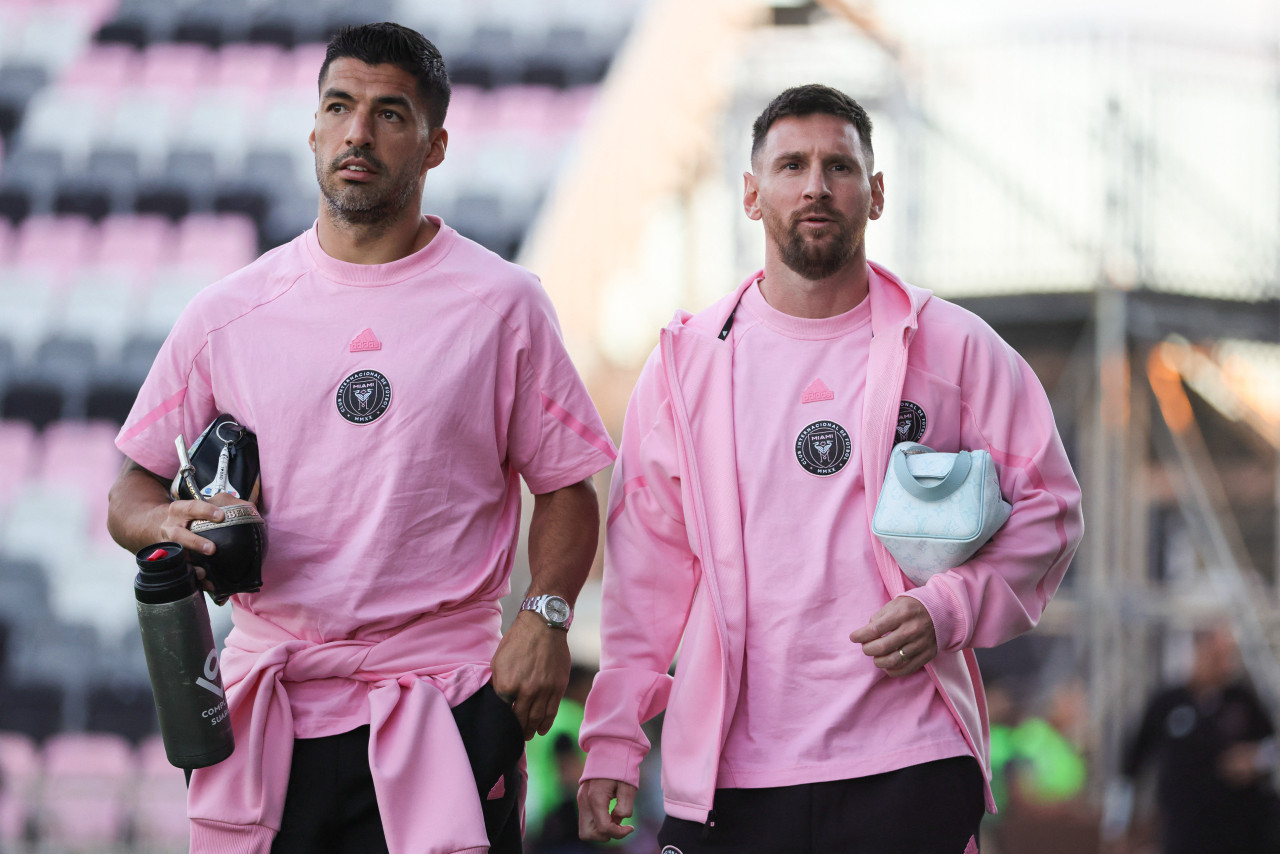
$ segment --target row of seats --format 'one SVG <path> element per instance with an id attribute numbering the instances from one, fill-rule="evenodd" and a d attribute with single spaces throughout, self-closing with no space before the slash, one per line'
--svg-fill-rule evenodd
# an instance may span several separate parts
<path id="1" fill-rule="evenodd" d="M 397 20 L 458 51 L 488 45 L 487 34 L 510 32 L 513 43 L 525 52 L 550 58 L 550 49 L 564 44 L 551 34 L 568 31 L 584 33 L 585 38 L 574 40 L 572 46 L 598 54 L 612 53 L 626 27 L 635 4 L 614 0 L 608 4 L 504 3 L 471 2 L 432 9 L 433 4 L 391 2 L 387 0 L 367 0 L 356 9 L 348 3 L 295 0 L 265 4 L 244 0 L 223 0 L 217 4 L 169 2 L 162 0 L 124 0 L 115 15 L 98 30 L 97 39 L 140 45 L 165 41 L 220 45 L 237 42 L 270 43 L 289 46 L 310 41 L 324 41 L 342 25 L 373 20 Z"/>
<path id="2" fill-rule="evenodd" d="M 111 422 L 62 420 L 50 423 L 41 432 L 26 420 L 0 419 L 0 471 L 5 475 L 0 482 L 0 508 L 11 508 L 4 516 L 10 516 L 21 491 L 34 482 L 42 482 L 50 487 L 81 491 L 85 500 L 105 498 L 106 490 L 121 467 L 121 455 L 113 444 L 120 425 Z M 0 532 L 8 526 L 0 522 Z"/>
<path id="3" fill-rule="evenodd" d="M 34 216 L 13 225 L 0 218 L 0 287 L 15 284 L 15 280 L 34 275 L 56 291 L 75 284 L 73 273 L 89 269 L 99 274 L 109 270 L 127 271 L 135 288 L 143 291 L 153 285 L 149 275 L 164 267 L 197 267 L 218 278 L 253 260 L 258 254 L 257 238 L 252 222 L 243 216 L 199 214 L 186 217 L 174 222 L 159 216 L 125 216 L 108 218 L 96 223 L 84 215 Z"/>
<path id="4" fill-rule="evenodd" d="M 39 430 L 60 420 L 85 419 L 121 424 L 129 412 L 141 383 L 140 374 L 122 366 L 107 362 L 103 367 L 77 368 L 72 372 L 59 374 L 41 367 L 33 370 L 15 370 L 10 376 L 0 379 L 0 418 L 24 421 Z M 146 339 L 137 339 L 139 347 L 150 345 Z"/>
<path id="5" fill-rule="evenodd" d="M 501 24 L 484 25 L 466 38 L 456 39 L 440 33 L 433 37 L 445 55 L 451 79 L 459 84 L 489 88 L 523 83 L 563 88 L 597 82 L 604 77 L 616 44 L 597 39 L 583 27 L 565 23 L 550 28 L 535 41 Z M 266 11 L 259 19 L 213 20 L 209 12 L 220 7 L 210 3 L 193 13 L 188 20 L 157 24 L 133 18 L 118 19 L 105 25 L 96 35 L 99 42 L 144 47 L 157 41 L 158 30 L 167 30 L 176 43 L 214 48 L 232 44 L 266 44 L 286 48 L 328 39 L 341 25 L 369 20 L 362 7 L 355 15 L 350 8 L 328 10 L 308 5 L 298 15 L 282 18 L 277 10 Z"/>
<path id="6" fill-rule="evenodd" d="M 21 379 L 37 382 L 51 380 L 55 385 L 77 386 L 96 376 L 125 380 L 137 386 L 151 357 L 181 311 L 199 289 L 253 260 L 259 252 L 259 234 L 252 220 L 242 215 L 196 215 L 172 223 L 160 215 L 108 217 L 98 224 L 83 216 L 31 216 L 14 225 L 0 217 L 0 386 Z"/>
<path id="7" fill-rule="evenodd" d="M 169 765 L 158 737 L 149 738 L 136 747 L 121 737 L 103 733 L 66 733 L 53 736 L 41 745 L 21 733 L 0 732 L 0 829 L 0 848 L 7 851 L 28 845 L 39 850 L 107 850 L 126 844 L 143 849 L 182 850 L 189 833 L 183 772 Z"/>
<path id="8" fill-rule="evenodd" d="M 88 516 L 76 490 L 24 490 L 19 497 L 32 500 L 32 507 L 16 515 L 32 529 L 15 536 L 11 528 L 0 548 L 0 686 L 0 729 L 18 729 L 38 738 L 63 729 L 93 728 L 138 738 L 155 729 L 155 718 L 149 703 L 149 683 L 137 620 L 132 584 L 138 571 L 132 555 L 106 539 L 104 528 L 106 485 L 102 485 L 94 528 L 103 533 L 90 540 Z M 230 629 L 230 608 L 209 606 L 214 637 L 220 642 Z M 37 518 L 37 513 L 62 513 L 66 518 Z"/>
<path id="9" fill-rule="evenodd" d="M 163 173 L 172 152 L 212 152 L 216 167 L 231 173 L 253 169 L 258 152 L 275 151 L 293 154 L 303 160 L 295 177 L 309 179 L 314 171 L 306 141 L 313 125 L 317 94 L 315 76 L 320 61 L 314 57 L 305 63 L 308 79 L 300 83 L 279 76 L 279 85 L 263 90 L 211 85 L 214 78 L 200 73 L 188 86 L 146 87 L 138 84 L 91 87 L 55 82 L 32 97 L 16 134 L 9 145 L 10 154 L 23 150 L 50 150 L 62 153 L 54 167 L 65 172 L 82 171 L 93 165 L 108 178 L 114 168 L 129 167 L 107 156 L 120 151 L 136 151 L 138 167 L 147 178 Z M 458 84 L 454 90 L 446 123 L 452 137 L 462 137 L 469 147 L 482 147 L 513 138 L 537 146 L 562 147 L 577 132 L 595 96 L 595 86 L 559 90 L 548 86 L 515 86 L 492 90 Z M 270 177 L 269 169 L 246 177 Z M 182 82 L 183 77 L 169 73 L 165 79 Z M 109 74 L 95 74 L 93 79 L 111 79 Z M 91 164 L 89 158 L 96 154 L 99 162 Z"/>

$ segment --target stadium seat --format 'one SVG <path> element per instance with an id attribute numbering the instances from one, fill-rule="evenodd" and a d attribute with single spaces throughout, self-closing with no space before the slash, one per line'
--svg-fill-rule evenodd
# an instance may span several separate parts
<path id="1" fill-rule="evenodd" d="M 59 71 L 71 63 L 84 48 L 88 41 L 95 24 L 86 10 L 70 5 L 40 4 L 31 12 L 8 53 L 9 59 L 29 63 L 38 63 L 53 71 Z"/>
<path id="2" fill-rule="evenodd" d="M 208 89 L 195 99 L 185 114 L 180 127 L 171 139 L 171 148 L 186 153 L 201 150 L 209 151 L 215 158 L 214 168 L 226 169 L 239 162 L 247 143 L 253 142 L 254 127 L 250 121 L 252 114 L 248 108 L 249 101 L 239 89 Z M 205 173 L 206 180 L 212 182 L 216 176 L 210 171 Z M 171 160 L 167 167 L 171 169 L 175 165 Z"/>
<path id="3" fill-rule="evenodd" d="M 235 270 L 258 257 L 257 232 L 252 221 L 242 216 L 222 214 L 188 216 L 177 225 L 175 264 L 201 266 L 218 271 L 211 281 Z"/>
<path id="4" fill-rule="evenodd" d="M 259 9 L 252 17 L 246 31 L 245 38 L 248 43 L 270 45 L 290 50 L 297 44 L 292 20 L 270 9 Z"/>
<path id="5" fill-rule="evenodd" d="M 314 80 L 311 90 L 300 92 L 295 89 L 284 90 L 267 105 L 260 122 L 256 124 L 250 137 L 250 143 L 253 147 L 270 148 L 285 151 L 303 151 L 310 155 L 307 145 L 308 136 L 314 127 L 314 114 L 318 103 Z"/>
<path id="6" fill-rule="evenodd" d="M 134 328 L 137 334 L 162 339 L 167 336 L 181 311 L 199 291 L 220 277 L 219 268 L 199 263 L 166 265 L 157 270 L 155 285 L 146 297 Z"/>
<path id="7" fill-rule="evenodd" d="M 180 12 L 175 22 L 171 35 L 172 42 L 181 43 L 188 43 L 216 49 L 220 47 L 229 37 L 234 38 L 233 34 L 225 30 L 221 16 L 216 13 L 216 4 L 210 4 L 211 9 L 187 8 Z"/>
<path id="8" fill-rule="evenodd" d="M 59 86 L 65 89 L 88 91 L 107 98 L 113 98 L 115 93 L 124 88 L 136 86 L 140 67 L 140 52 L 130 43 L 96 43 L 88 46 L 63 72 L 59 80 Z"/>
<path id="9" fill-rule="evenodd" d="M 148 21 L 136 16 L 120 14 L 101 26 L 95 33 L 95 40 L 104 47 L 122 46 L 137 49 L 144 48 L 152 38 L 151 27 Z"/>
<path id="10" fill-rule="evenodd" d="M 208 211 L 212 209 L 217 184 L 218 162 L 214 152 L 207 148 L 192 146 L 192 141 L 198 139 L 197 135 L 175 138 L 175 146 L 167 154 L 161 179 L 168 186 L 179 189 L 185 194 L 193 211 Z M 189 121 L 210 122 L 212 114 L 194 110 L 188 116 Z M 214 132 L 214 127 L 207 124 L 201 128 L 211 137 Z M 219 102 L 206 102 L 221 108 L 227 106 Z M 224 121 L 229 129 L 235 125 L 235 121 Z"/>
<path id="11" fill-rule="evenodd" d="M 0 389 L 2 389 L 9 378 L 17 369 L 18 359 L 15 344 L 7 337 L 0 336 Z M 4 467 L 0 466 L 0 472 Z"/>
<path id="12" fill-rule="evenodd" d="M 109 364 L 119 351 L 135 322 L 142 299 L 141 277 L 153 275 L 154 271 L 131 270 L 122 266 L 95 265 L 82 268 L 66 296 L 61 310 L 53 322 L 57 333 L 68 337 L 88 340 L 94 344 L 98 359 L 85 374 L 85 378 L 93 374 L 101 364 Z"/>
<path id="13" fill-rule="evenodd" d="M 35 269 L 0 264 L 0 334 L 13 344 L 20 362 L 26 361 L 49 330 L 58 301 L 55 276 L 49 269 Z"/>
<path id="14" fill-rule="evenodd" d="M 121 376 L 132 379 L 139 385 L 149 371 L 164 341 L 164 335 L 152 335 L 142 332 L 135 332 L 125 341 L 116 364 Z"/>
<path id="15" fill-rule="evenodd" d="M 69 168 L 83 162 L 104 116 L 111 115 L 115 105 L 97 96 L 96 92 L 61 89 L 54 87 L 29 104 L 16 137 L 24 148 L 47 148 L 62 151 L 64 158 L 64 167 Z M 76 116 L 76 121 L 68 121 L 68 116 Z M 138 125 L 133 125 L 135 136 Z"/>
<path id="16" fill-rule="evenodd" d="M 61 417 L 72 408 L 68 403 L 68 396 L 61 387 L 47 381 L 19 378 L 8 382 L 0 399 L 0 418 L 25 420 L 39 430 Z"/>
<path id="17" fill-rule="evenodd" d="M 49 580 L 40 563 L 34 560 L 17 558 L 0 553 L 0 621 L 12 627 L 19 632 L 24 632 L 33 626 L 51 621 L 52 617 Z"/>
<path id="18" fill-rule="evenodd" d="M 25 187 L 7 187 L 0 185 L 0 219 L 9 224 L 19 223 L 35 211 L 31 194 Z M 51 207 L 51 197 L 45 199 L 44 213 Z"/>
<path id="19" fill-rule="evenodd" d="M 18 850 L 21 844 L 25 844 L 30 822 L 34 819 L 39 784 L 41 777 L 41 760 L 36 743 L 30 736 L 20 732 L 2 731 L 0 735 L 0 803 L 0 850 Z"/>
<path id="20" fill-rule="evenodd" d="M 63 173 L 63 153 L 55 148 L 36 148 L 20 147 L 9 153 L 0 166 L 0 190 L 12 191 L 14 195 L 20 194 L 27 199 L 25 215 L 18 217 L 8 217 L 12 220 L 20 220 L 32 214 L 49 213 L 56 190 Z"/>
<path id="21" fill-rule="evenodd" d="M 161 170 L 164 158 L 171 146 L 171 141 L 180 125 L 185 101 L 174 93 L 165 94 L 132 88 L 118 98 L 115 106 L 94 129 L 91 147 L 102 148 L 127 149 L 137 151 L 142 174 L 156 174 Z"/>
<path id="22" fill-rule="evenodd" d="M 262 249 L 266 249 L 289 242 L 314 224 L 317 216 L 316 200 L 299 198 L 287 200 L 277 200 L 268 215 L 262 233 Z"/>
<path id="23" fill-rule="evenodd" d="M 96 251 L 89 260 L 91 267 L 99 269 L 122 271 L 133 279 L 134 288 L 144 292 L 151 284 L 156 268 L 169 261 L 172 250 L 172 226 L 165 218 L 158 216 L 121 215 L 107 218 L 100 226 Z"/>
<path id="24" fill-rule="evenodd" d="M 508 259 L 514 256 L 522 232 L 513 228 L 504 221 L 501 201 L 498 197 L 490 195 L 466 194 L 457 199 L 452 211 L 452 225 L 464 235 Z"/>
<path id="25" fill-rule="evenodd" d="M 59 731 L 63 725 L 64 690 L 60 686 L 49 682 L 9 681 L 0 692 L 0 730 L 22 733 L 38 742 Z"/>
<path id="26" fill-rule="evenodd" d="M 72 847 L 117 845 L 124 841 L 129 819 L 127 801 L 136 771 L 135 758 L 128 742 L 120 736 L 104 733 L 60 733 L 49 738 L 43 749 L 44 779 L 38 830 L 43 844 Z"/>
<path id="27" fill-rule="evenodd" d="M 11 557 L 37 561 L 49 571 L 54 571 L 51 562 L 57 559 L 57 550 L 65 545 L 83 542 L 88 524 L 88 506 L 77 488 L 53 488 L 34 479 L 21 491 L 0 523 L 0 551 Z"/>
<path id="28" fill-rule="evenodd" d="M 46 428 L 41 438 L 43 449 L 38 477 L 54 487 L 84 490 L 86 499 L 101 495 L 104 499 L 107 490 L 120 470 L 122 458 L 114 443 L 118 428 L 107 422 L 87 421 L 59 421 Z"/>
<path id="29" fill-rule="evenodd" d="M 72 388 L 83 383 L 98 361 L 98 347 L 90 338 L 57 332 L 48 336 L 37 347 L 30 367 L 36 375 L 58 382 L 65 388 Z"/>
<path id="30" fill-rule="evenodd" d="M 17 229 L 13 264 L 27 270 L 44 269 L 54 276 L 53 285 L 60 288 L 68 283 L 68 276 L 83 263 L 93 249 L 97 233 L 89 219 L 83 216 L 34 216 L 25 220 Z"/>
<path id="31" fill-rule="evenodd" d="M 13 105 L 21 111 L 36 94 L 48 84 L 50 75 L 43 65 L 26 62 L 10 62 L 0 65 L 0 104 Z"/>
<path id="32" fill-rule="evenodd" d="M 206 86 L 214 69 L 214 52 L 205 45 L 185 43 L 160 43 L 150 45 L 141 54 L 141 74 L 136 84 L 145 91 L 187 94 Z"/>
<path id="33" fill-rule="evenodd" d="M 136 745 L 158 731 L 158 721 L 153 697 L 149 684 L 145 682 L 118 682 L 96 685 L 89 691 L 86 729 L 91 732 L 111 733 L 122 736 Z"/>
<path id="34" fill-rule="evenodd" d="M 0 420 L 0 508 L 4 507 L 12 497 L 35 473 L 35 462 L 33 458 L 37 448 L 36 431 L 29 422 L 17 420 Z"/>
<path id="35" fill-rule="evenodd" d="M 115 371 L 103 371 L 91 379 L 85 393 L 84 413 L 86 418 L 105 421 L 113 424 L 118 427 L 123 425 L 136 399 L 140 383 Z"/>
<path id="36" fill-rule="evenodd" d="M 223 90 L 236 91 L 249 98 L 260 98 L 279 85 L 279 77 L 285 69 L 284 52 L 277 44 L 231 43 L 224 45 L 215 57 L 216 69 L 211 76 L 215 86 Z"/>
<path id="37" fill-rule="evenodd" d="M 137 749 L 139 772 L 134 820 L 137 842 L 149 848 L 163 850 L 183 850 L 189 841 L 190 827 L 186 809 L 186 786 L 183 772 L 168 762 L 161 739 L 156 735 L 142 740 Z"/>
<path id="38" fill-rule="evenodd" d="M 136 150 L 103 145 L 94 147 L 88 152 L 83 174 L 90 176 L 110 193 L 112 215 L 117 216 L 125 215 L 132 210 L 141 172 L 140 157 Z"/>
<path id="39" fill-rule="evenodd" d="M 52 211 L 55 215 L 66 215 L 81 216 L 98 223 L 113 211 L 115 196 L 112 186 L 92 175 L 68 176 L 60 181 L 53 200 Z"/>
<path id="40" fill-rule="evenodd" d="M 116 14 L 120 17 L 136 18 L 146 23 L 151 40 L 160 41 L 168 38 L 172 31 L 172 27 L 181 5 L 170 0 L 120 0 Z"/>

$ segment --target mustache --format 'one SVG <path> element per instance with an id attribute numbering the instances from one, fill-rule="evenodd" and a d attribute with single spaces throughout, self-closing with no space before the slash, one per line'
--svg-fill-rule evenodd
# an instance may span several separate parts
<path id="1" fill-rule="evenodd" d="M 821 216 L 835 222 L 840 222 L 844 220 L 834 209 L 824 205 L 812 205 L 793 214 L 791 223 L 796 224 L 812 216 Z"/>
<path id="2" fill-rule="evenodd" d="M 377 171 L 384 171 L 384 164 L 374 156 L 363 150 L 353 148 L 345 151 L 336 156 L 330 163 L 330 171 L 337 171 L 343 162 L 350 159 L 356 160 Z"/>

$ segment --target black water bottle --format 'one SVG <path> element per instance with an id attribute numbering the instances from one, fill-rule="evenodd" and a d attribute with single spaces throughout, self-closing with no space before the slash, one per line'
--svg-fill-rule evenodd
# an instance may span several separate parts
<path id="1" fill-rule="evenodd" d="M 169 763 L 186 770 L 210 766 L 228 757 L 234 750 L 233 734 L 219 670 L 218 654 L 213 636 L 205 598 L 184 549 L 175 543 L 163 542 L 144 548 L 135 555 L 139 572 L 135 580 L 138 619 L 163 742 Z"/>

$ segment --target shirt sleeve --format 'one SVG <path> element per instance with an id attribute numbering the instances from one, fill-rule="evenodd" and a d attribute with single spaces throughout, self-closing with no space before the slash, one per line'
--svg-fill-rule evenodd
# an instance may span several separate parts
<path id="1" fill-rule="evenodd" d="M 616 456 L 616 450 L 586 389 L 567 352 L 553 308 L 544 290 L 538 285 L 532 289 L 522 329 L 516 330 L 525 340 L 517 355 L 515 398 L 507 431 L 507 452 L 509 464 L 524 478 L 533 494 L 544 494 L 579 482 L 608 466 Z"/>
<path id="2" fill-rule="evenodd" d="M 198 296 L 184 311 L 161 348 L 126 420 L 116 439 L 116 445 L 124 454 L 151 472 L 166 478 L 175 476 L 179 468 L 174 439 L 181 434 L 189 446 L 219 413 L 213 396 L 208 351 L 208 336 L 200 317 Z"/>

